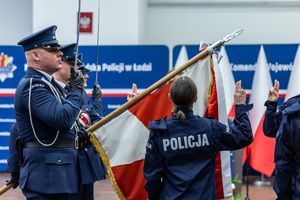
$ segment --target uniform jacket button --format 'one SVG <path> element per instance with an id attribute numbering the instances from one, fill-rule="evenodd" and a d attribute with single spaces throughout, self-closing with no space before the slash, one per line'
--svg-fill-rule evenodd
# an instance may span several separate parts
<path id="1" fill-rule="evenodd" d="M 58 163 L 61 163 L 61 160 L 58 160 Z"/>

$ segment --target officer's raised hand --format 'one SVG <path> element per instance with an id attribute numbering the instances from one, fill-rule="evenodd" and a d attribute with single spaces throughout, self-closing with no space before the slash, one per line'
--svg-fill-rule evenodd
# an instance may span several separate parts
<path id="1" fill-rule="evenodd" d="M 137 86 L 134 82 L 132 86 L 132 91 L 127 94 L 127 101 L 131 100 L 133 98 L 136 96 L 137 96 Z"/>
<path id="2" fill-rule="evenodd" d="M 6 185 L 14 184 L 13 185 L 13 189 L 17 188 L 19 185 L 19 177 L 20 173 L 18 172 L 11 172 L 11 178 L 5 181 L 7 182 Z"/>
<path id="3" fill-rule="evenodd" d="M 238 81 L 236 84 L 234 94 L 234 103 L 237 105 L 241 104 L 245 104 L 246 98 L 246 93 L 244 89 L 242 89 L 241 85 L 241 81 Z"/>
<path id="4" fill-rule="evenodd" d="M 84 80 L 82 74 L 82 72 L 80 71 L 76 71 L 76 73 L 74 67 L 71 67 L 71 74 L 69 80 L 69 86 L 71 90 L 73 89 L 77 90 L 81 93 L 83 92 L 84 86 Z"/>
<path id="5" fill-rule="evenodd" d="M 97 101 L 102 102 L 102 94 L 100 85 L 96 84 L 95 84 L 92 91 L 92 97 L 93 101 Z"/>
<path id="6" fill-rule="evenodd" d="M 279 81 L 275 80 L 274 85 L 275 86 L 271 88 L 268 93 L 268 100 L 273 102 L 277 102 L 279 97 L 278 91 L 279 93 Z"/>

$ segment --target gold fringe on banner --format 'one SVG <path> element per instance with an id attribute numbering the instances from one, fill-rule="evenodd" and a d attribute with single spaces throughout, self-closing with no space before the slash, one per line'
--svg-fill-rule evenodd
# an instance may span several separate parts
<path id="1" fill-rule="evenodd" d="M 214 65 L 213 60 L 211 56 L 209 56 L 210 60 L 211 79 L 208 89 L 208 96 L 207 98 L 209 103 L 212 93 L 212 89 L 214 88 L 212 88 L 214 83 L 213 74 L 213 69 Z"/>
<path id="2" fill-rule="evenodd" d="M 126 200 L 126 199 L 122 191 L 119 187 L 116 181 L 110 165 L 110 163 L 101 145 L 95 135 L 91 132 L 89 132 L 90 140 L 94 145 L 107 169 L 108 174 L 110 178 L 112 185 L 115 191 L 121 200 Z"/>

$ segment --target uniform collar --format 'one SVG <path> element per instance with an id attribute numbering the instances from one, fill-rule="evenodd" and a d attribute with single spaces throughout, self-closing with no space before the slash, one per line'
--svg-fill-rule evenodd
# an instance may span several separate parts
<path id="1" fill-rule="evenodd" d="M 64 84 L 64 83 L 57 80 L 55 81 L 63 88 L 65 88 L 66 84 Z"/>
<path id="2" fill-rule="evenodd" d="M 54 76 L 52 76 L 45 72 L 41 70 L 35 69 L 36 70 L 42 74 L 43 74 L 46 79 L 47 77 L 47 79 L 50 83 L 51 81 L 53 77 Z"/>

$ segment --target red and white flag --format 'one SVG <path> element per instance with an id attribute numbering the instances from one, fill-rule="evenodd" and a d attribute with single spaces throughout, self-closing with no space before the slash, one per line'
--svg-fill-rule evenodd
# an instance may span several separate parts
<path id="1" fill-rule="evenodd" d="M 299 88 L 300 82 L 299 76 L 300 72 L 300 44 L 298 47 L 294 61 L 292 72 L 291 72 L 288 84 L 287 91 L 285 98 L 285 101 L 294 96 L 299 94 L 300 92 L 300 86 Z"/>
<path id="2" fill-rule="evenodd" d="M 223 55 L 223 57 L 220 62 L 219 64 L 219 68 L 220 68 L 223 80 L 223 84 L 225 93 L 225 97 L 227 114 L 228 119 L 232 119 L 235 117 L 235 113 L 234 94 L 235 82 L 234 77 L 232 72 L 230 63 L 224 46 L 222 46 L 220 52 L 221 55 Z"/>
<path id="3" fill-rule="evenodd" d="M 258 58 L 256 69 L 253 80 L 252 87 L 251 95 L 249 100 L 249 104 L 253 103 L 253 109 L 249 111 L 249 118 L 251 123 L 252 129 L 254 136 L 254 141 L 250 146 L 249 165 L 254 169 L 259 172 L 268 176 L 271 176 L 275 168 L 274 159 L 275 140 L 264 135 L 262 127 L 266 108 L 265 108 L 264 104 L 268 97 L 268 91 L 272 86 L 272 82 L 263 46 L 261 46 Z"/>
<path id="4" fill-rule="evenodd" d="M 135 200 L 147 200 L 147 193 L 144 187 L 146 181 L 143 175 L 143 167 L 147 141 L 149 134 L 149 129 L 148 125 L 151 121 L 171 116 L 172 104 L 168 97 L 169 89 L 171 84 L 169 83 L 146 97 L 111 121 L 94 131 L 96 138 L 92 137 L 92 141 L 96 147 L 101 157 L 107 168 L 112 184 L 120 199 Z M 209 57 L 197 63 L 186 71 L 184 75 L 189 76 L 196 82 L 198 89 L 198 100 L 194 107 L 194 113 L 203 116 L 207 109 L 208 103 L 208 90 L 211 76 L 210 67 L 211 63 Z M 230 157 L 229 152 L 221 152 L 217 167 L 218 171 L 218 176 L 216 173 L 217 187 L 217 195 L 220 199 L 232 196 L 230 164 Z M 226 110 L 217 112 L 220 120 L 226 120 Z M 213 96 L 217 98 L 224 98 L 224 95 Z M 218 81 L 215 84 L 219 90 Z M 226 109 L 222 103 L 217 105 L 222 106 Z M 220 117 L 221 113 L 225 117 Z M 219 69 L 217 75 L 220 74 Z M 218 75 L 215 76 L 219 79 Z"/>

